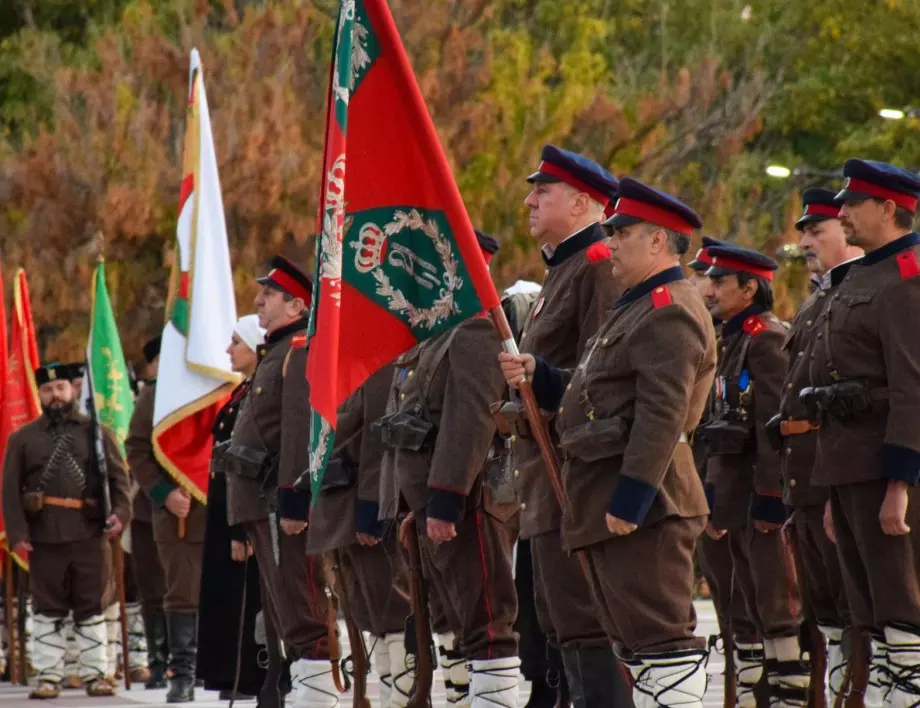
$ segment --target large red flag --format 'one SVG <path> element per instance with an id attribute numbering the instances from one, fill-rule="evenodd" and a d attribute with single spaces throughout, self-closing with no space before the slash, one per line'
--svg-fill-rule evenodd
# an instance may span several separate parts
<path id="1" fill-rule="evenodd" d="M 34 373 L 39 364 L 38 353 L 25 270 L 19 269 L 14 277 L 11 337 L 8 354 L 0 371 L 4 372 L 2 402 L 0 409 L 0 452 L 5 456 L 7 443 L 11 434 L 28 422 L 38 417 L 41 410 Z M 28 569 L 28 558 L 12 555 L 23 568 Z M 6 535 L 4 530 L 1 537 L 5 545 Z M 6 339 L 4 327 L 4 344 Z"/>
<path id="2" fill-rule="evenodd" d="M 437 335 L 500 303 L 448 162 L 440 144 L 386 0 L 343 0 L 337 26 L 328 99 L 323 188 L 307 374 L 311 390 L 311 483 L 316 491 L 332 446 L 338 406 L 372 374 L 418 342 Z"/>

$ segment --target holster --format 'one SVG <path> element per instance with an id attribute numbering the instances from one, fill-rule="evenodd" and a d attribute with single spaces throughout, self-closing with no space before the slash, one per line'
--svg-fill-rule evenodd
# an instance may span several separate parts
<path id="1" fill-rule="evenodd" d="M 228 472 L 247 478 L 258 480 L 266 478 L 270 470 L 270 464 L 271 458 L 267 452 L 248 447 L 237 443 L 231 442 L 227 449 L 225 457 Z"/>
<path id="2" fill-rule="evenodd" d="M 22 493 L 22 502 L 24 510 L 28 514 L 36 514 L 42 510 L 44 506 L 44 493 L 41 491 L 32 491 Z"/>
<path id="3" fill-rule="evenodd" d="M 722 419 L 710 422 L 700 426 L 699 431 L 705 438 L 709 446 L 710 455 L 717 455 L 740 454 L 744 452 L 752 435 L 749 426 L 738 422 Z"/>
<path id="4" fill-rule="evenodd" d="M 510 401 L 499 401 L 490 405 L 491 414 L 499 434 L 503 437 L 532 438 L 530 426 L 523 407 L 521 403 Z"/>
<path id="5" fill-rule="evenodd" d="M 347 459 L 337 457 L 332 459 L 327 464 L 322 479 L 319 492 L 341 489 L 350 488 L 356 484 L 358 468 L 354 463 Z"/>
<path id="6" fill-rule="evenodd" d="M 390 448 L 417 452 L 432 442 L 434 426 L 431 422 L 418 415 L 414 415 L 407 412 L 397 412 L 386 416 L 373 423 L 372 427 L 379 431 L 382 443 Z"/>
<path id="7" fill-rule="evenodd" d="M 868 382 L 856 380 L 845 380 L 826 386 L 805 388 L 800 393 L 800 401 L 806 406 L 810 418 L 820 420 L 825 414 L 845 422 L 864 417 L 872 412 L 875 402 L 887 400 L 887 389 L 870 389 Z"/>
<path id="8" fill-rule="evenodd" d="M 766 423 L 765 428 L 766 435 L 771 447 L 777 452 L 781 451 L 783 444 L 783 438 L 781 430 L 782 418 L 782 414 L 777 414 Z"/>

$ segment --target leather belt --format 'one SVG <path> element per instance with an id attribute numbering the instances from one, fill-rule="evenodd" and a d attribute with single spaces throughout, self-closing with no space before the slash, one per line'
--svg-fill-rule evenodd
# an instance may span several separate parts
<path id="1" fill-rule="evenodd" d="M 800 435 L 817 430 L 820 426 L 807 420 L 790 420 L 781 420 L 780 427 L 780 432 L 783 437 L 788 437 Z"/>
<path id="2" fill-rule="evenodd" d="M 84 501 L 80 499 L 66 498 L 50 496 L 43 496 L 43 504 L 47 506 L 51 506 L 70 509 L 79 510 L 84 507 Z"/>

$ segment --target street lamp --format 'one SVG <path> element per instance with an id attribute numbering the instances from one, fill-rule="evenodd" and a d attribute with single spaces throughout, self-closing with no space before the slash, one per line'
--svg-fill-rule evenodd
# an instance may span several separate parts
<path id="1" fill-rule="evenodd" d="M 904 109 L 886 108 L 879 110 L 878 115 L 884 119 L 891 120 L 901 120 L 905 118 L 915 118 L 920 117 L 920 109 L 908 107 Z"/>
<path id="2" fill-rule="evenodd" d="M 802 167 L 789 168 L 785 166 L 776 164 L 771 164 L 766 167 L 765 171 L 767 175 L 779 179 L 786 179 L 790 177 L 818 177 L 828 179 L 832 179 L 839 178 L 843 176 L 842 170 L 820 170 L 806 166 Z"/>
<path id="3" fill-rule="evenodd" d="M 785 166 L 774 164 L 772 164 L 766 167 L 766 174 L 772 177 L 780 179 L 786 179 L 792 175 L 792 170 Z"/>

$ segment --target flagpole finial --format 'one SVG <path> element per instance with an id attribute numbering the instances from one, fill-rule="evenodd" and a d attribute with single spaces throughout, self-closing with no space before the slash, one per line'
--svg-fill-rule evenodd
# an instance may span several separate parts
<path id="1" fill-rule="evenodd" d="M 96 232 L 95 237 L 97 248 L 97 263 L 105 263 L 105 257 L 104 253 L 105 249 L 105 241 L 104 236 L 101 230 Z"/>

